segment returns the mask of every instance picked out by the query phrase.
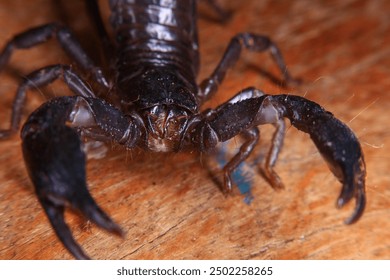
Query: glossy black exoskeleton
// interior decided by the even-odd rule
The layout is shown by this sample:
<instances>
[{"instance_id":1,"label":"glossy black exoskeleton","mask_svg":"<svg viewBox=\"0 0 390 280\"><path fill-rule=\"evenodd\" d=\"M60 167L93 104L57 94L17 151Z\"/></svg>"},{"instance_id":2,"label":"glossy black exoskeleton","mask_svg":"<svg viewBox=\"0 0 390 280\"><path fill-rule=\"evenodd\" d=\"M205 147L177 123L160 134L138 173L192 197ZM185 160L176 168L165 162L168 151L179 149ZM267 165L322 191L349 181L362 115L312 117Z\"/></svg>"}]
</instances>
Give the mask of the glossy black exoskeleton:
<instances>
[{"instance_id":1,"label":"glossy black exoskeleton","mask_svg":"<svg viewBox=\"0 0 390 280\"><path fill-rule=\"evenodd\" d=\"M365 165L360 145L356 137L348 127L319 105L302 97L290 95L268 95L255 88L244 89L227 102L212 110L200 111L202 104L216 93L228 70L234 65L243 49L259 52L270 51L287 82L293 81L287 70L279 49L268 37L249 33L241 33L233 37L215 71L199 85L196 81L199 65L196 6L196 0L110 0L111 24L114 31L113 40L108 36L99 14L97 2L88 0L87 4L98 30L104 51L115 74L108 78L101 69L89 57L70 30L61 24L53 23L33 28L14 36L5 46L0 55L0 69L4 68L14 50L32 47L54 37L69 56L96 84L98 89L92 90L78 72L68 65L59 64L45 67L26 76L18 89L13 105L10 129L0 131L0 139L18 131L27 90L47 85L60 77L74 94L49 100L32 113L22 128L23 152L28 171L39 199L57 235L69 251L78 259L89 258L76 242L64 219L65 207L71 206L99 226L113 233L122 234L121 228L100 209L87 190L85 170L85 156L80 138L117 143L129 149L138 147L155 152L177 152L183 150L194 150L205 152L212 149L220 142L226 141L237 135L243 136L245 140L240 150L224 167L224 188L228 193L232 187L231 174L250 154L259 140L259 125L272 124L276 128L271 147L262 170L264 176L274 188L282 188L283 184L273 169L282 146L285 133L285 118L289 119L293 126L309 134L319 151L343 186L336 205L341 207L355 197L356 203L354 213L345 223L354 223L362 215L365 205ZM95 92L110 91L110 99L104 99ZM209 5L219 11L212 0Z\"/></svg>"}]
</instances>

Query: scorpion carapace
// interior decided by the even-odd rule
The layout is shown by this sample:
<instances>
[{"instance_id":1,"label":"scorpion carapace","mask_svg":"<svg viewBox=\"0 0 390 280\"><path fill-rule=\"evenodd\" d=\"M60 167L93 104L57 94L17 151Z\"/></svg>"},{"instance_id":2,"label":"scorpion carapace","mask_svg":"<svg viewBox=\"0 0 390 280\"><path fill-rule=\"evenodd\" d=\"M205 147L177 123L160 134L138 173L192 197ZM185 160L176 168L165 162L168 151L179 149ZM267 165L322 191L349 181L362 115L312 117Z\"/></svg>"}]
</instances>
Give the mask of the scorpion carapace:
<instances>
[{"instance_id":1,"label":"scorpion carapace","mask_svg":"<svg viewBox=\"0 0 390 280\"><path fill-rule=\"evenodd\" d=\"M234 65L243 49L260 52L269 50L287 83L295 81L288 72L278 47L267 37L250 33L240 33L233 37L215 71L206 79L198 85L196 81L199 65L196 6L196 0L132 0L110 0L111 22L114 32L113 41L106 31L96 1L87 0L87 6L97 27L109 65L114 65L112 77L106 77L103 70L94 63L68 28L60 24L52 23L32 28L13 37L5 46L0 55L0 69L4 68L14 50L29 48L54 38L84 74L80 74L68 65L58 64L45 67L26 76L18 88L13 104L10 128L0 131L0 137L5 138L19 129L22 111L28 90L47 85L57 79L62 79L75 95L54 98L43 104L29 116L21 131L24 160L37 195L58 237L74 257L84 259L88 257L74 239L64 219L64 209L69 206L80 211L86 218L110 232L122 235L122 230L97 205L87 189L85 165L86 161L81 138L120 144L129 149L137 147L152 151L167 152L185 150L210 151L219 143L228 140L237 135L243 136L244 141L239 151L223 168L224 188L228 193L232 188L231 174L251 153L259 139L259 125L272 124L276 129L269 152L261 171L267 181L275 188L283 188L283 183L273 168L283 144L286 117L298 129L308 133L332 171L343 185L336 206L341 207L354 198L356 202L355 210L346 223L356 222L362 214L365 206L365 166L361 147L356 137L348 127L319 105L302 97L290 95L268 95L253 87L245 89L217 108L200 112L201 105L216 93L228 70ZM88 73L96 88L92 90L84 78ZM99 93L103 90L110 92L110 100L105 100ZM209 0L210 7L217 7L213 1Z\"/></svg>"}]
</instances>

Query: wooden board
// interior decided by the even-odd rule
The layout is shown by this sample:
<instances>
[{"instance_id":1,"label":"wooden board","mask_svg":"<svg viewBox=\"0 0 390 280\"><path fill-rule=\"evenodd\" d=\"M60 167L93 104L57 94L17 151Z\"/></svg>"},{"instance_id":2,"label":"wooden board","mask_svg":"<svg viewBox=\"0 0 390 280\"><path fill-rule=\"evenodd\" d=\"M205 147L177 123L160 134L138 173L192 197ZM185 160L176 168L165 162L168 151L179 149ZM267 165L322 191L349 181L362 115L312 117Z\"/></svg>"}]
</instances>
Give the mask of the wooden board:
<instances>
[{"instance_id":1,"label":"wooden board","mask_svg":"<svg viewBox=\"0 0 390 280\"><path fill-rule=\"evenodd\" d=\"M283 88L270 77L281 77L268 54L245 53L232 71L228 75L216 97L206 107L215 107L245 87L255 86L271 94L290 93L306 97L321 104L353 129L361 141L367 165L367 207L364 215L358 223L347 227L342 221L351 214L353 203L341 210L335 209L335 202L340 190L340 184L332 175L307 135L289 126L284 147L276 168L287 188L283 191L274 192L261 176L255 174L253 185L253 200L249 206L237 190L233 196L225 197L204 167L206 155L190 154L151 154L112 147L105 159L88 161L88 181L93 198L126 230L126 237L122 239L108 234L87 222L75 213L69 211L66 216L76 238L90 256L98 259L390 259L390 175L390 134L389 130L390 82L390 2L386 0L278 1L245 0L241 1L221 1L221 5L234 12L231 20L223 24L210 20L210 12L202 5L202 16L199 21L202 62L200 78L206 77L214 69L231 37L240 32L248 31L268 35L280 46L291 72L305 81L299 87ZM67 259L72 258L55 236L36 198L22 159L19 134L0 142L0 259ZM83 45L97 58L95 38L81 1L37 1L3 0L0 4L0 45L17 33L29 27L61 19L70 25L82 40ZM54 40L34 49L16 52L6 70L0 74L0 127L7 128L13 96L20 77L42 66L55 63L69 63L69 60ZM60 81L46 88L29 94L25 117L50 95L70 94ZM273 127L263 127L261 143L256 150L256 155L261 158L269 147Z\"/></svg>"}]
</instances>

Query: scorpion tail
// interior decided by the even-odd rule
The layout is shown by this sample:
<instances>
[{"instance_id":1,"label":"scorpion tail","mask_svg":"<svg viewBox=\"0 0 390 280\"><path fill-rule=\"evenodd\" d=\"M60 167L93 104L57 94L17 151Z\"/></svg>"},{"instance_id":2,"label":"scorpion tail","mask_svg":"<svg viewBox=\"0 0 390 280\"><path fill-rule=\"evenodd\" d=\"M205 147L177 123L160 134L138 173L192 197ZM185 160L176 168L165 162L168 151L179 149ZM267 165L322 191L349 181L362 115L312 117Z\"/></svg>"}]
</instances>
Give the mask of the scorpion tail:
<instances>
[{"instance_id":1,"label":"scorpion tail","mask_svg":"<svg viewBox=\"0 0 390 280\"><path fill-rule=\"evenodd\" d=\"M358 140L350 128L319 105L302 97L289 95L280 95L270 97L274 106L279 108L283 116L288 118L295 127L304 132L308 133L332 172L343 185L336 206L340 208L349 202L352 198L356 198L356 205L353 213L349 218L345 220L346 225L356 222L361 216L364 210L366 202L365 193L365 174L366 176L364 157Z\"/></svg>"},{"instance_id":2,"label":"scorpion tail","mask_svg":"<svg viewBox=\"0 0 390 280\"><path fill-rule=\"evenodd\" d=\"M64 219L64 213L66 205L79 211L87 218L99 226L111 232L122 235L122 229L111 220L109 216L102 211L91 196L87 188L85 165L85 155L81 148L81 143L79 136L75 130L65 125L67 116L74 104L74 99L63 98L57 101L46 103L31 115L22 130L23 152L29 175L34 185L38 197L58 237L69 251L78 259L89 259L74 239L71 232Z\"/></svg>"}]
</instances>

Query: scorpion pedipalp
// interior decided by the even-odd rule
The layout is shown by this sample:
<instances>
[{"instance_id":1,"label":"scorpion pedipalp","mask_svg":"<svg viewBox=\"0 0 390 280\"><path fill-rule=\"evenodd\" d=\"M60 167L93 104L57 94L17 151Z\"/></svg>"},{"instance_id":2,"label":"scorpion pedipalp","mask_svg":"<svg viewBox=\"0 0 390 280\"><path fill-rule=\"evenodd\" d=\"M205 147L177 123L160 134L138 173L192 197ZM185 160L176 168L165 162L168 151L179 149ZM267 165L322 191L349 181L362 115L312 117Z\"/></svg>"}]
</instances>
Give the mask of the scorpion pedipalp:
<instances>
[{"instance_id":1,"label":"scorpion pedipalp","mask_svg":"<svg viewBox=\"0 0 390 280\"><path fill-rule=\"evenodd\" d=\"M345 220L346 225L356 222L363 213L365 206L365 177L366 173L363 153L359 142L357 138L350 128L319 105L314 102L298 96L287 95L271 96L272 104L279 108L283 116L288 118L295 127L304 132L308 133L332 172L342 184L342 190L337 201L337 207L342 207L355 196L356 202L355 209L351 217Z\"/></svg>"},{"instance_id":2,"label":"scorpion pedipalp","mask_svg":"<svg viewBox=\"0 0 390 280\"><path fill-rule=\"evenodd\" d=\"M344 223L349 224L356 222L363 213L365 206L365 166L363 154L358 140L350 128L316 103L299 96L289 95L267 95L254 88L248 88L239 93L229 101L220 106L208 115L212 116L199 123L199 127L194 129L194 135L199 135L199 131L208 130L203 139L194 137L199 145L204 146L208 149L212 149L218 141L226 141L239 134L245 136L258 126L265 124L275 124L276 130L262 173L274 189L282 188L283 184L273 168L283 144L284 134L284 123L283 118L289 119L294 127L309 134L315 145L333 173L343 185L341 193L336 204L339 208L343 206L355 196L356 204L353 214ZM248 157L254 146L252 142L257 143L258 135L254 140L250 138L241 146L246 148L239 151L224 168L225 178L229 178L236 167ZM236 117L236 121L230 124L228 130L225 125L232 116ZM225 189L231 190L231 183L229 179L225 181ZM213 144L207 146L208 142Z\"/></svg>"},{"instance_id":3,"label":"scorpion pedipalp","mask_svg":"<svg viewBox=\"0 0 390 280\"><path fill-rule=\"evenodd\" d=\"M23 145L23 153L29 175L34 184L37 196L45 211L57 235L71 253L77 258L84 259L89 258L75 241L69 228L64 220L64 213L65 207L69 207L80 212L89 220L112 233L123 235L122 229L97 205L87 189L85 166L86 161L84 152L82 151L80 137L74 129L65 125L66 119L76 103L76 98L62 97L45 104L31 115L29 119L25 124L22 131Z\"/></svg>"}]
</instances>

